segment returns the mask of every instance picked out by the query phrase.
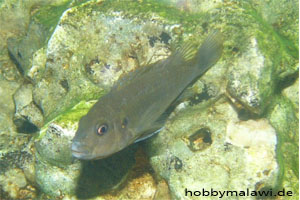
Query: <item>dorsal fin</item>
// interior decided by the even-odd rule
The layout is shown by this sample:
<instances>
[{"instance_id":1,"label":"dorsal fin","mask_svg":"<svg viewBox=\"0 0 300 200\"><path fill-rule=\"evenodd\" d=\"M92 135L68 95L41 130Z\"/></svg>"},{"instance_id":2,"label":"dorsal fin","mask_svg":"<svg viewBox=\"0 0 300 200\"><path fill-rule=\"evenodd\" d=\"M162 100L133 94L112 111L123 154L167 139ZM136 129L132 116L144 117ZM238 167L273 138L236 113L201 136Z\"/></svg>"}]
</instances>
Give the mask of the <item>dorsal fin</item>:
<instances>
[{"instance_id":1,"label":"dorsal fin","mask_svg":"<svg viewBox=\"0 0 300 200\"><path fill-rule=\"evenodd\" d=\"M116 89L118 90L125 86L135 79L151 69L152 65L148 65L150 66L146 66L140 67L125 74L120 76L120 77L114 85L113 84L112 90Z\"/></svg>"},{"instance_id":2,"label":"dorsal fin","mask_svg":"<svg viewBox=\"0 0 300 200\"><path fill-rule=\"evenodd\" d=\"M140 67L121 76L117 82L114 85L112 89L117 89L117 90L123 87L135 79L148 71L155 66L156 62L152 64L146 66ZM193 42L189 41L188 42L184 42L184 44L178 48L176 50L174 54L170 56L180 56L186 61L192 60L197 52L197 47Z\"/></svg>"},{"instance_id":3,"label":"dorsal fin","mask_svg":"<svg viewBox=\"0 0 300 200\"><path fill-rule=\"evenodd\" d=\"M195 55L197 51L197 47L193 42L189 41L188 42L184 42L183 45L178 48L177 49L175 53L176 56L180 56L186 61L188 61L192 59Z\"/></svg>"}]
</instances>

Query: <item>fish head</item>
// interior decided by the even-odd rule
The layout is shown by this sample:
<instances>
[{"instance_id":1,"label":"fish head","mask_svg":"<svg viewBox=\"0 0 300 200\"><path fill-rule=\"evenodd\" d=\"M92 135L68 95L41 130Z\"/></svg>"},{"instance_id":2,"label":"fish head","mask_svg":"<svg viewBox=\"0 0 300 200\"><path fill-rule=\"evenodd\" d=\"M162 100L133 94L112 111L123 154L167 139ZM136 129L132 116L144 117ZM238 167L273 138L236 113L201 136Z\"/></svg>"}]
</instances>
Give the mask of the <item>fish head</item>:
<instances>
[{"instance_id":1,"label":"fish head","mask_svg":"<svg viewBox=\"0 0 300 200\"><path fill-rule=\"evenodd\" d=\"M78 128L73 139L71 148L73 157L80 159L86 160L90 160L101 159L109 156L119 151L129 145L128 143L130 134L126 126L127 122L126 118L121 119L120 113L116 111L107 105L101 104L96 105L84 116L80 119Z\"/></svg>"}]
</instances>

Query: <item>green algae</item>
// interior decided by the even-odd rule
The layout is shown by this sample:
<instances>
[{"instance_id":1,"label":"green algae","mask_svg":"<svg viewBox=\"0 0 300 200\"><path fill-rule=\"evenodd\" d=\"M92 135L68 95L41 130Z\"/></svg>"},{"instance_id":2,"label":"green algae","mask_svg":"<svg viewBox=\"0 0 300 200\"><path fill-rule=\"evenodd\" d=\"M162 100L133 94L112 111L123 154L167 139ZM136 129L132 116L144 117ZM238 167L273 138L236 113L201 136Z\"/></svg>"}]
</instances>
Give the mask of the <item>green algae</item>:
<instances>
[{"instance_id":1,"label":"green algae","mask_svg":"<svg viewBox=\"0 0 300 200\"><path fill-rule=\"evenodd\" d=\"M87 89L88 92L83 92L82 95L74 97L74 95L72 98L72 95L68 94L68 100L64 101L67 102L65 108L64 106L61 110L57 110L50 114L45 120L45 124L50 122L57 118L57 116L64 115L68 115L67 119L71 119L68 121L79 120L81 115L80 114L84 115L84 111L82 111L89 108L83 106L83 102L87 102L87 107L89 104L89 102L92 102L98 99L105 94L105 91L100 89L101 88L91 88L89 89L91 90ZM78 114L77 112L77 108L79 112ZM74 115L74 117L70 116Z\"/></svg>"},{"instance_id":2,"label":"green algae","mask_svg":"<svg viewBox=\"0 0 300 200\"><path fill-rule=\"evenodd\" d=\"M270 67L265 67L261 73L261 77L258 82L260 89L260 97L265 103L262 107L262 115L265 113L268 106L268 102L271 102L272 95L280 92L282 83L287 78L293 76L298 73L297 62L298 64L298 53L299 51L295 41L292 40L278 32L273 26L266 21L264 19L254 6L253 6L245 2L243 6L246 10L246 13L253 18L254 21L259 25L259 29L255 33L258 43L259 48L262 52L265 57L265 65L268 65Z\"/></svg>"},{"instance_id":3,"label":"green algae","mask_svg":"<svg viewBox=\"0 0 300 200\"><path fill-rule=\"evenodd\" d=\"M168 4L161 1L152 0L134 1L113 1L109 0L105 1L99 3L99 5L91 3L92 4L85 4L78 7L78 11L82 12L82 13L94 11L108 12L109 11L120 12L124 12L124 17L132 18L140 16L144 19L151 18L154 14L162 20L166 19L170 23L174 23L182 25L186 33L195 33L195 28L199 26L199 24L206 23L209 19L210 15L207 13L191 13L185 12L173 6Z\"/></svg>"},{"instance_id":4,"label":"green algae","mask_svg":"<svg viewBox=\"0 0 300 200\"><path fill-rule=\"evenodd\" d=\"M58 124L63 128L69 128L75 124L79 121L81 117L85 115L98 99L106 93L104 90L101 90L96 92L92 92L86 95L85 96L84 94L82 99L75 98L71 99L71 103L63 109L52 113L52 114L48 116L47 120L45 121L45 125L42 127L40 132L33 136L37 139L41 139L45 135L48 128L50 124L54 122L54 123Z\"/></svg>"},{"instance_id":5,"label":"green algae","mask_svg":"<svg viewBox=\"0 0 300 200\"><path fill-rule=\"evenodd\" d=\"M84 101L81 101L73 107L70 109L69 109L60 115L56 118L55 122L59 124L63 127L67 125L69 123L73 123L79 121L80 118L86 114L89 110L96 102L96 100L88 101L82 100Z\"/></svg>"},{"instance_id":6,"label":"green algae","mask_svg":"<svg viewBox=\"0 0 300 200\"><path fill-rule=\"evenodd\" d=\"M73 99L71 104L63 110L59 110L59 114L56 113L49 116L45 124L38 135L35 136L38 138L42 138L45 134L50 124L50 123L54 122L59 125L63 128L67 128L77 122L78 122L81 117L85 115L98 99L106 93L102 90L101 92L91 93L90 92L91 95L84 98L79 101L78 99Z\"/></svg>"},{"instance_id":7,"label":"green algae","mask_svg":"<svg viewBox=\"0 0 300 200\"><path fill-rule=\"evenodd\" d=\"M51 28L56 26L63 12L68 8L70 1L71 0L66 0L68 1L64 1L62 4L58 5L50 5L43 7L40 9L38 11L33 17L33 19L37 21L46 27L49 31ZM50 36L52 33L53 32L49 32Z\"/></svg>"},{"instance_id":8,"label":"green algae","mask_svg":"<svg viewBox=\"0 0 300 200\"><path fill-rule=\"evenodd\" d=\"M272 125L277 131L278 142L276 150L276 154L279 165L279 172L277 186L274 188L279 189L286 186L293 190L297 195L298 193L299 164L298 128L299 121L295 114L292 102L286 98L280 95L281 89L280 85L285 78L298 73L297 65L299 58L298 56L299 50L296 42L283 35L270 24L264 20L262 16L253 8L248 9L249 14L257 21L260 26L260 31L257 35L259 47L263 52L272 62L272 67L264 69L273 71L270 73L263 72L262 74L271 74L271 77L262 77L260 84L266 85L268 84L272 84L273 91L267 91L263 90L261 94L262 98L271 95L267 93L278 94L274 97L273 95L271 102L272 102L270 106L266 105L267 109L267 115ZM269 80L272 78L273 81Z\"/></svg>"},{"instance_id":9,"label":"green algae","mask_svg":"<svg viewBox=\"0 0 300 200\"><path fill-rule=\"evenodd\" d=\"M258 11L254 7L247 5L247 11L260 26L259 32L256 33L259 47L267 59L265 60L271 67L266 67L262 73L262 77L259 82L262 86L269 85L266 90L262 90L260 95L266 104L264 105L265 109L264 115L266 115L277 132L278 143L276 149L276 154L279 165L279 170L277 184L274 189L280 190L282 187L291 189L296 196L300 195L298 189L299 173L299 161L298 126L299 120L295 113L295 109L291 101L280 94L283 88L284 82L291 78L291 77L298 76L298 69L297 64L299 61L298 53L299 55L298 42L292 37L286 36L275 27L266 21ZM268 73L270 77L263 76ZM298 33L293 34L298 35Z\"/></svg>"},{"instance_id":10,"label":"green algae","mask_svg":"<svg viewBox=\"0 0 300 200\"><path fill-rule=\"evenodd\" d=\"M277 160L279 164L279 168L278 181L275 189L279 189L283 187L287 188L292 189L294 193L298 194L300 192L298 190L299 184L298 180L299 176L299 148L298 141L299 137L298 120L297 116L295 115L294 108L291 101L285 97L281 96L277 96L277 98L274 98L271 108L267 116L270 121L272 125L277 131L278 142L277 146L276 151Z\"/></svg>"},{"instance_id":11,"label":"green algae","mask_svg":"<svg viewBox=\"0 0 300 200\"><path fill-rule=\"evenodd\" d=\"M298 48L295 41L292 40L278 32L272 25L265 21L261 15L254 9L256 8L248 8L247 11L255 20L260 26L260 31L265 33L257 36L261 36L265 34L268 38L261 38L261 42L262 42L260 46L261 49L265 50L265 53L270 53L270 50L273 50L271 49L266 49L266 46L262 43L267 39L271 40L275 43L272 44L277 47L276 50L280 49L280 52L285 51L295 59L299 59L298 54Z\"/></svg>"},{"instance_id":12,"label":"green algae","mask_svg":"<svg viewBox=\"0 0 300 200\"><path fill-rule=\"evenodd\" d=\"M46 27L48 38L46 39L49 39L58 23L60 18L62 15L68 8L80 5L88 1L88 0L77 1L69 0L63 0L63 1L58 3L58 4L44 6L38 9L38 11L32 16L32 20L43 25L45 29Z\"/></svg>"}]
</instances>

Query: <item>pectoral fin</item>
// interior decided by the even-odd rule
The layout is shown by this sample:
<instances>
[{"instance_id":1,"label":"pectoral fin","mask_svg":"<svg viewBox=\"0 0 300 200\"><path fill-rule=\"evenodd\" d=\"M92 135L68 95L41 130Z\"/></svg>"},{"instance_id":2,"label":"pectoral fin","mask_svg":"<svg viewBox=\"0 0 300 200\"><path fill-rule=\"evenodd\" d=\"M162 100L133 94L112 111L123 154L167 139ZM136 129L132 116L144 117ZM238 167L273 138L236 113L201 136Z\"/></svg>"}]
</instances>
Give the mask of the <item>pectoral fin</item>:
<instances>
[{"instance_id":1,"label":"pectoral fin","mask_svg":"<svg viewBox=\"0 0 300 200\"><path fill-rule=\"evenodd\" d=\"M149 134L144 134L136 140L135 141L134 143L136 143L147 139L160 132L164 127L159 128L161 129L156 130L153 132L147 133Z\"/></svg>"}]
</instances>

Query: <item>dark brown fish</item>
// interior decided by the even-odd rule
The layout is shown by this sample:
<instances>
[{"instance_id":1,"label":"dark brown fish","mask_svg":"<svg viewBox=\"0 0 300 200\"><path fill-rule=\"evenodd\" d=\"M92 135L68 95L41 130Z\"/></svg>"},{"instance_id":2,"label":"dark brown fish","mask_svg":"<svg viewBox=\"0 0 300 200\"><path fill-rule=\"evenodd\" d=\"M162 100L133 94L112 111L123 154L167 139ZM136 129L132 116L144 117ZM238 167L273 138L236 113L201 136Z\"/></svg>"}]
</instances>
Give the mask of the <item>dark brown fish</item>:
<instances>
[{"instance_id":1,"label":"dark brown fish","mask_svg":"<svg viewBox=\"0 0 300 200\"><path fill-rule=\"evenodd\" d=\"M72 143L72 155L77 158L82 159L100 159L111 155L123 149L129 145L144 138L163 127L164 123L163 116L166 111L188 85L206 72L211 66L217 62L221 55L223 43L220 31L213 31L206 39L198 50L198 51L190 45L185 45L166 59L157 62L148 66L142 67L128 74L123 78L118 81L108 94L100 98L98 102L92 107L86 115L81 118L78 129Z\"/></svg>"}]
</instances>

